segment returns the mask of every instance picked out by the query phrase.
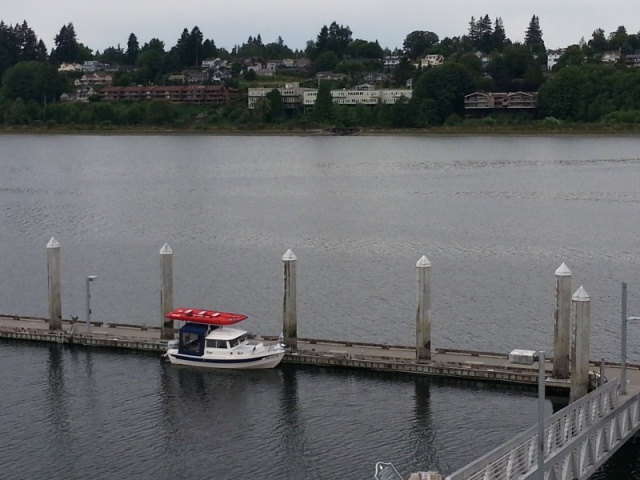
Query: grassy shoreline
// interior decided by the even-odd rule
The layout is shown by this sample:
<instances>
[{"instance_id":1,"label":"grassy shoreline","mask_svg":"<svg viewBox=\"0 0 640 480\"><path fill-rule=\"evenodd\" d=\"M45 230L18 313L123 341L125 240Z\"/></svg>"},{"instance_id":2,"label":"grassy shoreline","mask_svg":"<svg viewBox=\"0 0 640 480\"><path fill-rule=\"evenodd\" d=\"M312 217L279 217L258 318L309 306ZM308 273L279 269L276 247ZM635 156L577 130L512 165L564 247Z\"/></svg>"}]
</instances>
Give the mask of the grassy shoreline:
<instances>
[{"instance_id":1,"label":"grassy shoreline","mask_svg":"<svg viewBox=\"0 0 640 480\"><path fill-rule=\"evenodd\" d=\"M57 135L186 135L227 135L250 136L333 136L337 135L327 129L294 127L236 126L211 126L199 125L187 127L137 126L27 126L6 126L0 126L0 135L12 135L17 134L32 135L36 134ZM640 136L640 125L630 124L564 124L551 126L539 124L511 125L494 125L478 124L434 127L419 129L400 129L364 128L355 136L453 136L474 135L499 136L503 135L518 136L588 135L611 135Z\"/></svg>"}]
</instances>

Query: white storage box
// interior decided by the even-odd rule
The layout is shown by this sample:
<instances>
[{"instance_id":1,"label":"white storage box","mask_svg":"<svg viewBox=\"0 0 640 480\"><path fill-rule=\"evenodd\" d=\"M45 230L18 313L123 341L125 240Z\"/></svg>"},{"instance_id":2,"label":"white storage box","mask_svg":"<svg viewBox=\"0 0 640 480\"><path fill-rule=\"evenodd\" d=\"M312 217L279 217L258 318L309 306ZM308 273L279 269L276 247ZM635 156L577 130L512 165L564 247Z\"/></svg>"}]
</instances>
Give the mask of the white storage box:
<instances>
[{"instance_id":1,"label":"white storage box","mask_svg":"<svg viewBox=\"0 0 640 480\"><path fill-rule=\"evenodd\" d=\"M537 351L517 349L513 349L509 354L509 361L510 363L526 365L532 365L537 359Z\"/></svg>"}]
</instances>

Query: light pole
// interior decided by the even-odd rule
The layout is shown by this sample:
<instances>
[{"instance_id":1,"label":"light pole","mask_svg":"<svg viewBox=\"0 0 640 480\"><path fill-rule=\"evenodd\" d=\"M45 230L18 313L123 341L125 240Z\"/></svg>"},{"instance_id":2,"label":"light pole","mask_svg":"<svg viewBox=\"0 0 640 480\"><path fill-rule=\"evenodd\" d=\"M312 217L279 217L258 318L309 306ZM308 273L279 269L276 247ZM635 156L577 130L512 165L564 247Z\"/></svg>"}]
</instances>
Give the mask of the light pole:
<instances>
[{"instance_id":1,"label":"light pole","mask_svg":"<svg viewBox=\"0 0 640 480\"><path fill-rule=\"evenodd\" d=\"M539 366L538 373L538 480L544 480L544 453L545 449L544 418L545 392L545 351L538 351L537 356Z\"/></svg>"},{"instance_id":2,"label":"light pole","mask_svg":"<svg viewBox=\"0 0 640 480\"><path fill-rule=\"evenodd\" d=\"M87 331L90 335L91 331L91 320L90 322L91 310L90 300L91 296L90 287L91 282L98 277L94 275L89 275L86 280L86 302L87 324Z\"/></svg>"},{"instance_id":3,"label":"light pole","mask_svg":"<svg viewBox=\"0 0 640 480\"><path fill-rule=\"evenodd\" d=\"M640 320L640 317L627 317L627 286L626 282L622 282L622 304L621 327L621 360L620 383L620 394L625 395L627 383L626 376L626 367L627 357L626 353L627 339L627 321Z\"/></svg>"}]
</instances>

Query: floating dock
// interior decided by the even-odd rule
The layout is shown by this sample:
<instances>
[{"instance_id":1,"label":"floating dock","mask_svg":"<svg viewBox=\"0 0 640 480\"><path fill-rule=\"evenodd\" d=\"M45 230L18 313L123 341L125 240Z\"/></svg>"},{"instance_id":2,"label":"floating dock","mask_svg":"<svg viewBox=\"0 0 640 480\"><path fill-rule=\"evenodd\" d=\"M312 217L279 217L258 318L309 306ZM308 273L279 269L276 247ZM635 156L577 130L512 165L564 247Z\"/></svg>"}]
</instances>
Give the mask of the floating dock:
<instances>
[{"instance_id":1,"label":"floating dock","mask_svg":"<svg viewBox=\"0 0 640 480\"><path fill-rule=\"evenodd\" d=\"M283 363L339 368L349 368L373 371L380 371L492 382L514 385L536 387L538 380L538 365L517 365L510 362L508 354L447 349L435 349L430 361L417 362L415 348L398 345L390 345L298 338L297 348L289 350L283 359ZM62 320L62 331L50 331L47 318L0 315L0 339L55 343L95 348L122 349L161 355L167 348L167 341L160 338L160 327L151 327L99 322L91 322L91 334L85 322ZM563 396L569 394L570 380L549 379L545 382L550 393ZM632 383L640 383L640 365L629 365L627 371ZM606 376L612 378L616 376L620 365L606 363ZM599 363L592 361L592 371L600 371ZM266 341L277 341L275 337L256 336ZM545 369L550 373L552 369L552 362L548 361Z\"/></svg>"}]
</instances>

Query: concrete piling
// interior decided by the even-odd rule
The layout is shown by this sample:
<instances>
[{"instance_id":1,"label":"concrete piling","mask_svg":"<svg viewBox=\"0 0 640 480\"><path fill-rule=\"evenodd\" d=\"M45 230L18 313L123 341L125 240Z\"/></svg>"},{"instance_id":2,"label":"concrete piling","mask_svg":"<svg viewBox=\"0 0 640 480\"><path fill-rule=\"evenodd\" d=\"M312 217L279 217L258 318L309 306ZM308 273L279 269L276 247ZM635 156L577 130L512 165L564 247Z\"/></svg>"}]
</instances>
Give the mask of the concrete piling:
<instances>
[{"instance_id":1,"label":"concrete piling","mask_svg":"<svg viewBox=\"0 0 640 480\"><path fill-rule=\"evenodd\" d=\"M296 268L297 258L290 248L282 257L284 268L283 312L283 329L284 343L291 348L297 348L297 315Z\"/></svg>"},{"instance_id":2,"label":"concrete piling","mask_svg":"<svg viewBox=\"0 0 640 480\"><path fill-rule=\"evenodd\" d=\"M168 340L174 339L174 329L173 320L166 318L166 315L174 309L173 302L173 256L172 251L167 242L160 251L161 261L161 279L162 283L161 288L161 339Z\"/></svg>"},{"instance_id":3,"label":"concrete piling","mask_svg":"<svg viewBox=\"0 0 640 480\"><path fill-rule=\"evenodd\" d=\"M570 376L570 358L569 358L571 339L571 271L564 262L555 272L556 280L556 303L554 333L554 349L552 374L553 378L562 379L568 379Z\"/></svg>"},{"instance_id":4,"label":"concrete piling","mask_svg":"<svg viewBox=\"0 0 640 480\"><path fill-rule=\"evenodd\" d=\"M573 339L571 351L571 375L570 402L574 402L588 393L589 381L589 354L590 332L590 297L582 285L574 294L572 298L574 316L573 323Z\"/></svg>"},{"instance_id":5,"label":"concrete piling","mask_svg":"<svg viewBox=\"0 0 640 480\"><path fill-rule=\"evenodd\" d=\"M62 330L61 294L60 269L60 244L52 237L47 245L48 286L49 327L49 330Z\"/></svg>"},{"instance_id":6,"label":"concrete piling","mask_svg":"<svg viewBox=\"0 0 640 480\"><path fill-rule=\"evenodd\" d=\"M424 254L416 264L417 274L417 295L416 318L416 362L431 361L431 324L430 320L431 300L431 264Z\"/></svg>"}]
</instances>

